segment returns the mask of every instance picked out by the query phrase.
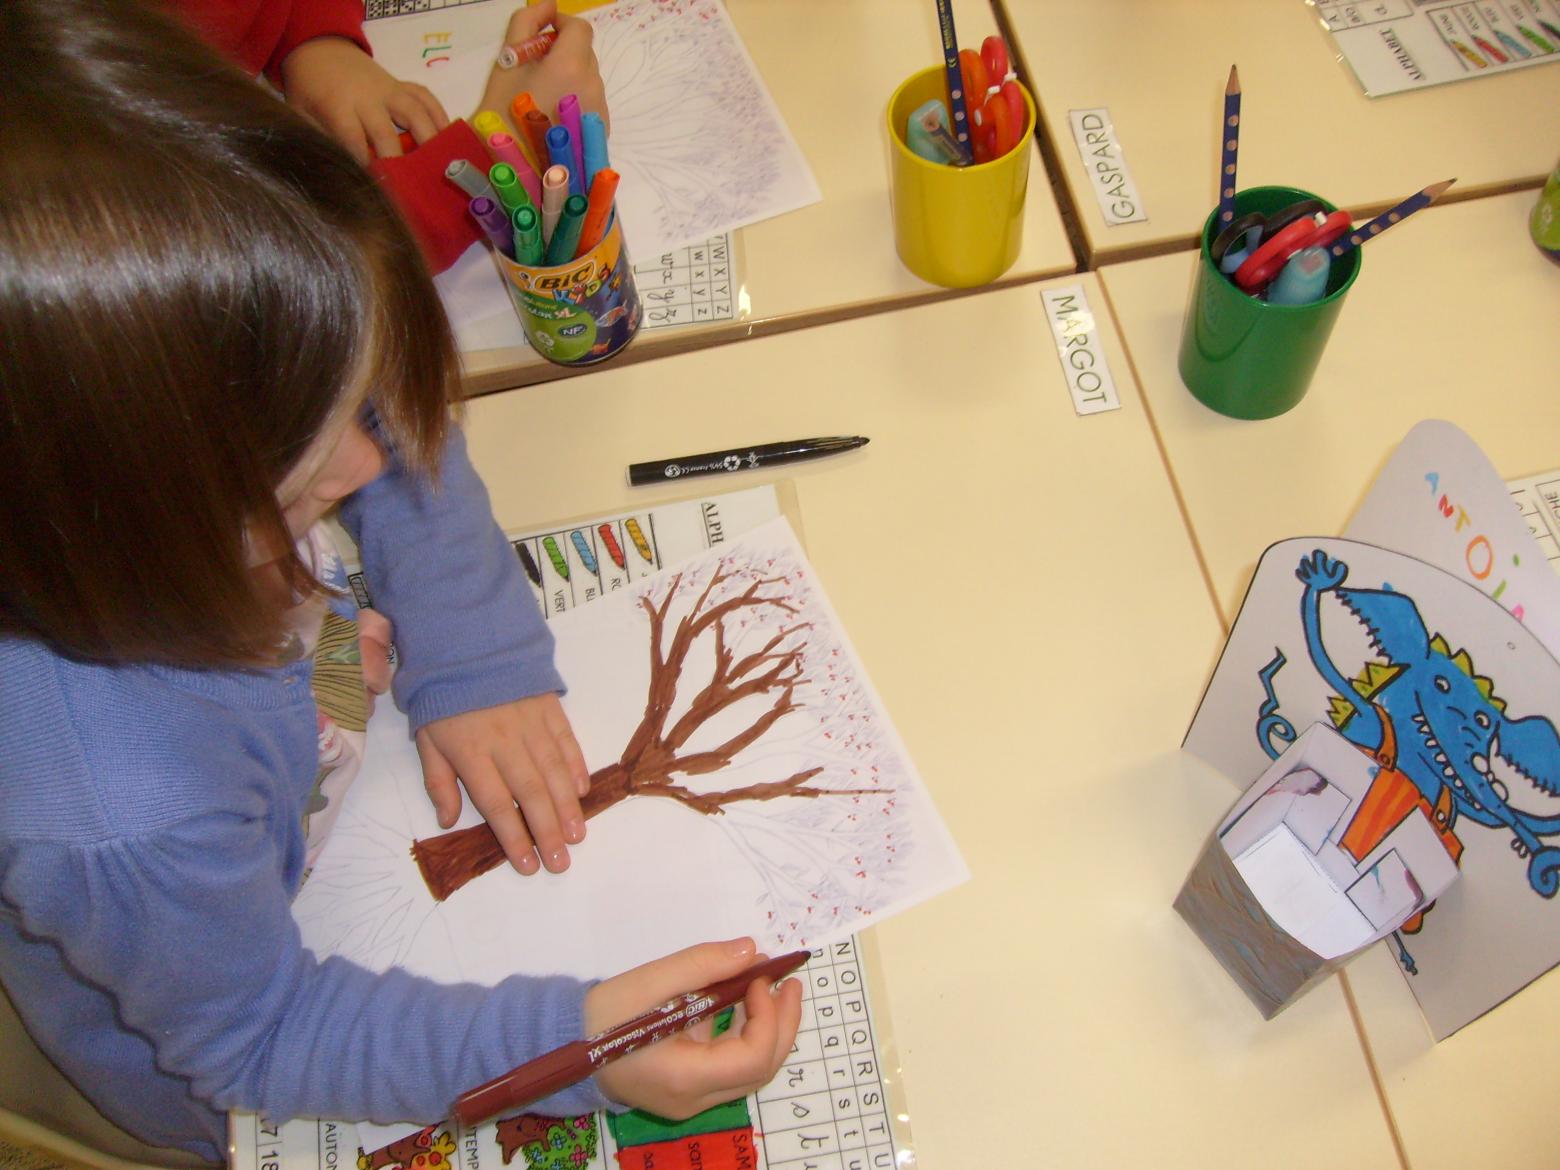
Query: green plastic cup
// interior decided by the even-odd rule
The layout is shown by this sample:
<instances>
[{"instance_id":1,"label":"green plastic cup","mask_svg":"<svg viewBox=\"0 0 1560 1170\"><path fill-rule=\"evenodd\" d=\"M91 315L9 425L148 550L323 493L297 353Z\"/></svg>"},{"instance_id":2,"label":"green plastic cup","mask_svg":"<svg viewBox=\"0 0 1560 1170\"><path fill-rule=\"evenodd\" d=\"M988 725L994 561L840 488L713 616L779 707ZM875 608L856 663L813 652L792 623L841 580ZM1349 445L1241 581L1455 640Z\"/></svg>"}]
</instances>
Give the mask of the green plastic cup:
<instances>
[{"instance_id":1,"label":"green plastic cup","mask_svg":"<svg viewBox=\"0 0 1560 1170\"><path fill-rule=\"evenodd\" d=\"M1243 293L1214 263L1209 250L1217 233L1215 209L1203 225L1196 273L1184 318L1178 366L1182 381L1197 399L1220 414L1239 419L1269 419L1290 410L1303 399L1346 296L1359 273L1361 249L1357 247L1333 261L1323 297L1307 305L1274 305ZM1234 204L1236 218L1251 213L1271 214L1302 200L1319 199L1329 212L1335 209L1329 202L1299 188L1256 187L1237 193Z\"/></svg>"}]
</instances>

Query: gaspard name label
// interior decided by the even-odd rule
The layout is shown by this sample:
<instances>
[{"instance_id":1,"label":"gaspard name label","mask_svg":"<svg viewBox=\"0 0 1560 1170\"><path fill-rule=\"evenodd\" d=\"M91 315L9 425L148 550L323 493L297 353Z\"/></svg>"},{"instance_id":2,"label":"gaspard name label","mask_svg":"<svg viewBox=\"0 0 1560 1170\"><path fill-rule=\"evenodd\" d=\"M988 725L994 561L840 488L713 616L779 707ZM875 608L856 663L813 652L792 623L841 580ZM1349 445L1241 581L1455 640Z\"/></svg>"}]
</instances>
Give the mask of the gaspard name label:
<instances>
[{"instance_id":1,"label":"gaspard name label","mask_svg":"<svg viewBox=\"0 0 1560 1170\"><path fill-rule=\"evenodd\" d=\"M1083 165L1106 223L1111 226L1136 222L1146 222L1148 218L1126 163L1107 109L1069 110L1069 119Z\"/></svg>"}]
</instances>

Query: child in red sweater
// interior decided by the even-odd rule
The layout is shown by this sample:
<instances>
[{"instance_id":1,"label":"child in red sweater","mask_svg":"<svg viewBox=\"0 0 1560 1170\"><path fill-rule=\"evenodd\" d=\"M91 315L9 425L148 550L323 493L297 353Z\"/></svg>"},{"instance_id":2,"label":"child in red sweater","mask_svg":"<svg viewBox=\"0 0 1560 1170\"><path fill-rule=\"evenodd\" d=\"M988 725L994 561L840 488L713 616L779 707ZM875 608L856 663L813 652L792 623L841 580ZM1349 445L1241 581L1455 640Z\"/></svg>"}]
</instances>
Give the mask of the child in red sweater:
<instances>
[{"instance_id":1,"label":"child in red sweater","mask_svg":"<svg viewBox=\"0 0 1560 1170\"><path fill-rule=\"evenodd\" d=\"M481 236L466 209L468 197L443 177L446 166L455 159L465 159L487 170L492 158L473 130L462 120L451 121L434 95L422 86L394 78L373 60L363 32L363 0L161 0L211 44L250 71L267 77L293 106L335 137L384 185L412 229L432 270L443 271ZM562 95L576 93L582 108L607 115L603 84L591 45L593 30L588 21L556 12L556 0L543 0L513 13L503 43L520 44L551 25L559 35L545 59L508 70L493 69L479 108L506 114L514 95L530 91L540 109L551 113ZM403 154L397 127L409 131L418 148Z\"/></svg>"}]
</instances>

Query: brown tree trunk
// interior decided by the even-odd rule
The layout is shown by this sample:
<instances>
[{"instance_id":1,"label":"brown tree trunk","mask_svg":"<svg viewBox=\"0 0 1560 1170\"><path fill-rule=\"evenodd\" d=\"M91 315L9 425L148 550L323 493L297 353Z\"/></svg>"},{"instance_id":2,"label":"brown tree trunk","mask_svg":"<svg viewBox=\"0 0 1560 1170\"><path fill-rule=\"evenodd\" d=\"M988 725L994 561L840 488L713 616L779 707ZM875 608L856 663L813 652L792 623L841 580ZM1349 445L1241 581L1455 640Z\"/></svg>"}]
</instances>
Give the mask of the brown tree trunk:
<instances>
[{"instance_id":1,"label":"brown tree trunk","mask_svg":"<svg viewBox=\"0 0 1560 1170\"><path fill-rule=\"evenodd\" d=\"M727 804L795 796L855 795L859 791L806 788L806 783L825 769L813 766L784 779L704 794L671 782L672 775L699 776L720 771L799 706L795 699L796 688L806 685L803 660L808 643L799 639L808 624L785 624L797 611L786 596L765 593L786 579L745 577L722 562L676 627L663 653L666 620L683 578L675 575L659 605L646 596L638 599L649 620L650 675L644 716L626 743L621 759L593 773L590 791L580 804L587 819L634 795L671 798L704 815L719 815ZM442 901L469 881L506 860L492 830L485 824L413 842L411 852L434 899ZM748 726L717 745L680 754L701 727L735 705L756 697L769 703ZM708 634L715 659L711 677L694 690L687 710L669 730L666 726L677 697L683 669L693 644ZM780 615L763 646L737 658L738 648L727 644L726 620L744 615ZM740 592L723 596L723 588L734 579L748 582Z\"/></svg>"},{"instance_id":2,"label":"brown tree trunk","mask_svg":"<svg viewBox=\"0 0 1560 1170\"><path fill-rule=\"evenodd\" d=\"M506 856L491 828L485 823L441 834L431 838L414 840L410 851L435 901L443 901L468 882L503 863ZM581 801L582 813L588 819L625 799L630 793L630 777L620 763L612 763L591 774L591 790Z\"/></svg>"}]
</instances>

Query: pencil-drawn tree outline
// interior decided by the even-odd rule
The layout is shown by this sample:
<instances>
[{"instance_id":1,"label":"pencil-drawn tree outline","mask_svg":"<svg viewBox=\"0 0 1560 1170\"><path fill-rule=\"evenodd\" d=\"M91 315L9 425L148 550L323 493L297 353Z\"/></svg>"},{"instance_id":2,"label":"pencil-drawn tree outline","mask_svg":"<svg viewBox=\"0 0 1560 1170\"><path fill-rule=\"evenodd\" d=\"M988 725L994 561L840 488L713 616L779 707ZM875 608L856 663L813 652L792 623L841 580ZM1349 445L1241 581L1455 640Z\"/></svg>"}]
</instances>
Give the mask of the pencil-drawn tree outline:
<instances>
[{"instance_id":1,"label":"pencil-drawn tree outline","mask_svg":"<svg viewBox=\"0 0 1560 1170\"><path fill-rule=\"evenodd\" d=\"M615 166L631 170L636 184L656 194L657 230L663 238L702 236L709 221L746 221L762 210L771 187L784 179L784 160L790 157L790 144L771 118L748 115L766 109L767 98L734 40L704 30L721 19L717 7L707 1L662 3L607 9L587 15L596 30L595 48L607 91L613 94L618 143L613 146Z\"/></svg>"},{"instance_id":2,"label":"pencil-drawn tree outline","mask_svg":"<svg viewBox=\"0 0 1560 1170\"><path fill-rule=\"evenodd\" d=\"M328 862L311 872L294 904L294 912L309 942L324 945L327 953L342 954L376 971L402 965L412 951L454 954L454 940L437 912L438 906L419 894L418 885L401 880L408 863L406 825L414 823L412 813L405 807L408 791L425 800L420 778L413 787L403 782L391 786L400 814L344 816L330 835Z\"/></svg>"},{"instance_id":3,"label":"pencil-drawn tree outline","mask_svg":"<svg viewBox=\"0 0 1560 1170\"><path fill-rule=\"evenodd\" d=\"M635 600L645 620L649 672L644 711L617 759L595 770L582 808L588 818L635 797L660 797L708 818L735 839L757 875L775 935L794 940L815 937L845 910L866 915L864 891L888 874L905 842L896 839L892 825L901 764L881 728L875 706L842 645L815 645L814 602L805 567L768 558L755 565L731 555L641 590ZM413 842L412 853L433 897L441 902L475 877L504 863L504 854L485 824ZM711 788L698 783L739 763L746 773L769 774L756 782ZM781 800L793 805L783 816L751 814L750 806Z\"/></svg>"}]
</instances>

